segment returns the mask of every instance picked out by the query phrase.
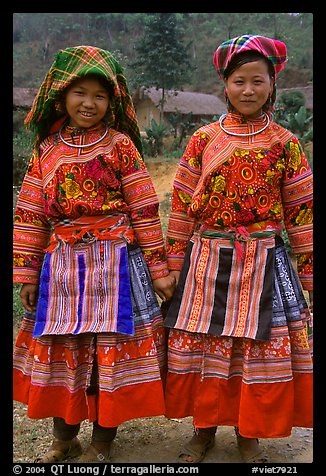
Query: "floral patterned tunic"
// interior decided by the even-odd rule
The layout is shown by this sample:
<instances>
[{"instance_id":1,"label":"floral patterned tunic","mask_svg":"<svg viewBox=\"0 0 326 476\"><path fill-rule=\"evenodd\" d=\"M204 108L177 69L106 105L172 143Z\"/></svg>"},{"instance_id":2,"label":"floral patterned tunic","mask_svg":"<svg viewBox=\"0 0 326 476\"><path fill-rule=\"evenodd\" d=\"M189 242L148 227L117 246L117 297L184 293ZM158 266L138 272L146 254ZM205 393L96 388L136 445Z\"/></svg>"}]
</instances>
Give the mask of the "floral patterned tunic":
<instances>
[{"instance_id":1,"label":"floral patterned tunic","mask_svg":"<svg viewBox=\"0 0 326 476\"><path fill-rule=\"evenodd\" d=\"M297 258L298 272L304 289L312 289L312 173L302 148L298 140L292 133L273 122L262 132L255 135L240 137L227 134L220 128L219 122L215 122L199 129L193 134L177 169L173 187L172 205L167 236L167 247L169 268L175 270L181 269L188 242L197 224L202 224L219 231L234 227L244 226L254 230L264 230L267 224L277 227L285 225L291 246ZM224 119L224 127L229 131L242 134L258 131L262 126L262 118L247 121L235 113L231 113Z\"/></svg>"},{"instance_id":2,"label":"floral patterned tunic","mask_svg":"<svg viewBox=\"0 0 326 476\"><path fill-rule=\"evenodd\" d=\"M74 148L63 143L55 133L41 143L39 149L35 150L22 185L15 213L14 236L14 281L24 283L38 283L44 255L54 225L65 219L75 219L82 216L101 216L119 213L128 215L137 240L141 248L152 278L166 276L168 272L160 221L158 213L159 202L145 164L130 138L126 135L111 129L99 144L84 148ZM63 133L64 139L73 144L88 144L100 138L104 130L103 125L98 125L86 130L80 130L67 126Z\"/></svg>"}]
</instances>

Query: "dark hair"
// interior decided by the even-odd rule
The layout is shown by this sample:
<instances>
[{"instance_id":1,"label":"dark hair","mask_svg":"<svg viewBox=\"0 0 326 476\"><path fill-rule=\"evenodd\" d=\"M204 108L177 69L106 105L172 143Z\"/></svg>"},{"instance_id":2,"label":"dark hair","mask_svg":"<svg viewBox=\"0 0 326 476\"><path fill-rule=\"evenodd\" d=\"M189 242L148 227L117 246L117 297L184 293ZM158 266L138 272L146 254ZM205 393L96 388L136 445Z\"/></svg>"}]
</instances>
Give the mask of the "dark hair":
<instances>
[{"instance_id":1,"label":"dark hair","mask_svg":"<svg viewBox=\"0 0 326 476\"><path fill-rule=\"evenodd\" d=\"M233 57L224 72L224 78L226 81L233 72L244 64L256 61L263 60L268 68L268 72L270 77L273 81L273 91L271 96L266 102L263 107L263 111L269 111L273 110L273 106L276 98L275 75L274 67L271 61L267 59L264 55L254 50L249 50L237 54ZM233 107L226 95L227 106L229 111L233 110Z\"/></svg>"},{"instance_id":2,"label":"dark hair","mask_svg":"<svg viewBox=\"0 0 326 476\"><path fill-rule=\"evenodd\" d=\"M112 109L113 111L115 107L114 98L113 87L105 77L99 74L90 72L83 76L80 76L75 79L68 85L62 90L56 101L56 105L57 115L62 115L66 112L65 103L65 99L66 95L70 88L74 86L75 83L86 78L94 79L98 80L101 85L105 88L108 93L109 97L109 106L105 115L104 120L108 123L110 122L113 116Z\"/></svg>"},{"instance_id":3,"label":"dark hair","mask_svg":"<svg viewBox=\"0 0 326 476\"><path fill-rule=\"evenodd\" d=\"M248 50L237 54L233 57L225 70L224 75L224 79L228 79L229 76L238 68L247 63L262 60L267 64L269 76L273 79L275 78L275 72L274 67L271 61L269 60L262 54L257 51L252 50Z\"/></svg>"},{"instance_id":4,"label":"dark hair","mask_svg":"<svg viewBox=\"0 0 326 476\"><path fill-rule=\"evenodd\" d=\"M102 87L106 89L109 95L113 93L113 89L109 82L104 76L97 73L90 72L82 76L77 77L68 85L66 87L62 92L62 97L65 97L65 95L69 89L75 85L75 83L76 83L84 79L94 79L98 81L101 85Z\"/></svg>"}]
</instances>

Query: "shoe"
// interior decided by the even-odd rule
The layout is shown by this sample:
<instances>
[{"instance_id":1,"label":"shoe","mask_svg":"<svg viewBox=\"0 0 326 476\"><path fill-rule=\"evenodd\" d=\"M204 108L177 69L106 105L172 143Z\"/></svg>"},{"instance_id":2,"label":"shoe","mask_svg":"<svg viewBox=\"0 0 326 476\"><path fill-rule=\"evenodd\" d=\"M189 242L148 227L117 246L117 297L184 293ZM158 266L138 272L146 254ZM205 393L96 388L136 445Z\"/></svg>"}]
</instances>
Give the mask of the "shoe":
<instances>
[{"instance_id":1,"label":"shoe","mask_svg":"<svg viewBox=\"0 0 326 476\"><path fill-rule=\"evenodd\" d=\"M77 437L76 437L71 440L61 440L55 439L52 443L49 449L43 456L39 457L34 460L35 463L52 463L56 462L63 461L68 458L78 457L82 452L81 445Z\"/></svg>"},{"instance_id":2,"label":"shoe","mask_svg":"<svg viewBox=\"0 0 326 476\"><path fill-rule=\"evenodd\" d=\"M268 459L266 454L259 444L259 440L256 438L248 438L241 436L239 432L238 427L234 427L235 429L239 451L244 462L249 463L267 463Z\"/></svg>"},{"instance_id":3,"label":"shoe","mask_svg":"<svg viewBox=\"0 0 326 476\"><path fill-rule=\"evenodd\" d=\"M107 448L106 455L105 455L92 444L88 447L86 451L81 455L77 462L80 463L85 463L92 462L101 463L108 462L110 457L110 453L112 442L109 442Z\"/></svg>"},{"instance_id":4,"label":"shoe","mask_svg":"<svg viewBox=\"0 0 326 476\"><path fill-rule=\"evenodd\" d=\"M196 429L194 435L191 439L181 450L179 454L179 461L183 463L188 463L192 464L201 462L205 457L208 450L214 446L215 442L215 434L213 435L204 431L201 431L201 429ZM189 456L192 458L192 461L188 461L182 457Z\"/></svg>"}]
</instances>

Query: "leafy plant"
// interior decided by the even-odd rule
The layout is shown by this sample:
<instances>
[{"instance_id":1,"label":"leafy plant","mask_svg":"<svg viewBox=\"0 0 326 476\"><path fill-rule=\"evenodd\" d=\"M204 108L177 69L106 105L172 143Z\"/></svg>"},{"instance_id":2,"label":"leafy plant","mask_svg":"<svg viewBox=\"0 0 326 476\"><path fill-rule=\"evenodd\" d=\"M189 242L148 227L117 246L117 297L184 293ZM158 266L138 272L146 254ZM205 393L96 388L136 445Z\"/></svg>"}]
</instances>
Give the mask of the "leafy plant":
<instances>
[{"instance_id":1,"label":"leafy plant","mask_svg":"<svg viewBox=\"0 0 326 476\"><path fill-rule=\"evenodd\" d=\"M159 124L152 118L150 128L144 128L147 136L147 144L149 147L149 154L156 156L162 154L163 148L163 140L164 136L168 133L168 127L163 124Z\"/></svg>"},{"instance_id":2,"label":"leafy plant","mask_svg":"<svg viewBox=\"0 0 326 476\"><path fill-rule=\"evenodd\" d=\"M301 106L305 106L305 99L304 94L300 91L290 91L286 92L283 92L281 96L281 103L283 106L284 110L288 113L294 113L298 111Z\"/></svg>"},{"instance_id":3,"label":"leafy plant","mask_svg":"<svg viewBox=\"0 0 326 476\"><path fill-rule=\"evenodd\" d=\"M21 284L14 284L13 287L13 316L15 325L19 326L23 317L25 312L24 308L21 303L19 292L20 293Z\"/></svg>"},{"instance_id":4,"label":"leafy plant","mask_svg":"<svg viewBox=\"0 0 326 476\"><path fill-rule=\"evenodd\" d=\"M16 187L20 186L28 165L32 152L32 136L31 132L24 127L23 122L25 114L24 112L17 110L19 111L14 111L13 118L13 185Z\"/></svg>"},{"instance_id":5,"label":"leafy plant","mask_svg":"<svg viewBox=\"0 0 326 476\"><path fill-rule=\"evenodd\" d=\"M213 120L208 120L204 118L201 118L201 122L202 122L206 125L212 122L215 122L219 120L220 116L221 115L214 115L212 119Z\"/></svg>"},{"instance_id":6,"label":"leafy plant","mask_svg":"<svg viewBox=\"0 0 326 476\"><path fill-rule=\"evenodd\" d=\"M297 136L303 146L308 142L313 140L313 130L312 125L313 121L313 117L305 106L305 99L303 93L299 91L292 91L288 92L284 92L279 100L276 104L274 116L274 120L284 127L288 129Z\"/></svg>"},{"instance_id":7,"label":"leafy plant","mask_svg":"<svg viewBox=\"0 0 326 476\"><path fill-rule=\"evenodd\" d=\"M167 117L169 121L173 128L174 137L180 137L177 144L177 148L181 146L183 140L187 134L191 134L196 126L196 122L194 122L192 112L184 116L181 112L177 111L176 113L170 113Z\"/></svg>"},{"instance_id":8,"label":"leafy plant","mask_svg":"<svg viewBox=\"0 0 326 476\"><path fill-rule=\"evenodd\" d=\"M296 113L289 113L282 117L277 120L282 126L290 130L295 134L303 145L309 141L313 140L313 130L311 126L313 120L313 116L309 114L308 110L302 105Z\"/></svg>"}]
</instances>

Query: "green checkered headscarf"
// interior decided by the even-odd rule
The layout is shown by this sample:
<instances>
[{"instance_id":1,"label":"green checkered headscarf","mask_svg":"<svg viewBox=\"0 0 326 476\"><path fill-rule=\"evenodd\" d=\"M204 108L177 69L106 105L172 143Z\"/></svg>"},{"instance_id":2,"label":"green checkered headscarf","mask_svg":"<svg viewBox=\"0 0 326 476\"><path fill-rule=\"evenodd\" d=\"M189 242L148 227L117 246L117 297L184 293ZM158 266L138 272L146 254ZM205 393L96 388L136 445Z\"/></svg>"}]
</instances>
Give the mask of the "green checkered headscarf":
<instances>
[{"instance_id":1,"label":"green checkered headscarf","mask_svg":"<svg viewBox=\"0 0 326 476\"><path fill-rule=\"evenodd\" d=\"M63 92L74 80L82 78L89 74L97 74L108 83L110 93L108 111L105 118L109 126L121 132L128 134L142 155L142 148L139 128L134 107L123 72L123 69L110 52L96 47L88 46L78 46L61 50L56 54L54 62L40 87L31 109L25 120L25 124L35 132L35 142L38 143L51 133L53 124L65 115L62 105Z\"/></svg>"}]
</instances>

